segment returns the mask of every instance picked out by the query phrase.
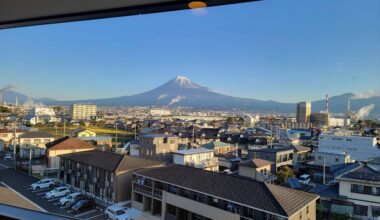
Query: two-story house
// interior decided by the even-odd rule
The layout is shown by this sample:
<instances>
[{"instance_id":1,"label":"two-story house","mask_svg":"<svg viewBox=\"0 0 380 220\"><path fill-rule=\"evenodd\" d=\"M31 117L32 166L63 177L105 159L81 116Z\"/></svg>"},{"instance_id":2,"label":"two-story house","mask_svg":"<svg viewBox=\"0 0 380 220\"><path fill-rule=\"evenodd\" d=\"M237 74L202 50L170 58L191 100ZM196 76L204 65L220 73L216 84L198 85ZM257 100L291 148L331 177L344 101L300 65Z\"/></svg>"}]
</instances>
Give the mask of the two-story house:
<instances>
[{"instance_id":1,"label":"two-story house","mask_svg":"<svg viewBox=\"0 0 380 220\"><path fill-rule=\"evenodd\" d=\"M171 152L177 151L178 149L178 137L173 135L161 134L147 134L140 137L139 154L140 157L143 157L149 159L157 160L161 161L170 162L172 161L172 156Z\"/></svg>"},{"instance_id":2,"label":"two-story house","mask_svg":"<svg viewBox=\"0 0 380 220\"><path fill-rule=\"evenodd\" d=\"M238 172L239 175L242 176L254 179L261 182L266 182L271 183L276 180L276 176L275 175L271 173L271 167L273 163L274 162L257 158L245 161L239 163Z\"/></svg>"},{"instance_id":3,"label":"two-story house","mask_svg":"<svg viewBox=\"0 0 380 220\"><path fill-rule=\"evenodd\" d=\"M95 148L96 147L84 141L82 141L72 137L67 136L58 139L52 142L50 142L45 145L47 150L48 167L51 168L59 168L60 162L60 155L79 152L84 151L94 150Z\"/></svg>"},{"instance_id":4,"label":"two-story house","mask_svg":"<svg viewBox=\"0 0 380 220\"><path fill-rule=\"evenodd\" d=\"M286 166L292 166L293 162L293 157L294 151L293 147L287 146L275 146L271 147L258 149L249 149L248 152L248 158L253 159L257 158L267 160L273 162L272 167L272 172L274 173L277 171L279 167Z\"/></svg>"},{"instance_id":5,"label":"two-story house","mask_svg":"<svg viewBox=\"0 0 380 220\"><path fill-rule=\"evenodd\" d=\"M142 168L148 168L162 166L162 163L150 160L113 153L111 152L94 150L92 151L84 151L75 153L60 155L60 180L64 183L107 204L108 203L116 203L127 200L131 198L131 192L133 173L135 171Z\"/></svg>"},{"instance_id":6,"label":"two-story house","mask_svg":"<svg viewBox=\"0 0 380 220\"><path fill-rule=\"evenodd\" d=\"M178 165L170 165L172 166L136 171L132 192L132 207L143 212L150 215L151 219L179 219L183 220L194 219L243 220L267 220L269 219L284 220L288 219L295 220L303 219L316 220L316 201L319 197L316 195L279 186L272 184L263 183L252 179L202 170L191 167Z\"/></svg>"},{"instance_id":7,"label":"two-story house","mask_svg":"<svg viewBox=\"0 0 380 220\"><path fill-rule=\"evenodd\" d=\"M181 150L173 152L173 162L174 164L185 165L193 167L211 171L218 171L219 167L218 158L214 157L214 151L209 149L201 148L195 148L193 149Z\"/></svg>"},{"instance_id":8,"label":"two-story house","mask_svg":"<svg viewBox=\"0 0 380 220\"><path fill-rule=\"evenodd\" d=\"M41 132L37 131L38 132L27 132L22 134L18 136L19 149L20 149L19 153L20 157L24 158L29 156L36 157L44 156L46 153L46 148L45 144L54 141L54 136L50 134L45 132Z\"/></svg>"}]
</instances>

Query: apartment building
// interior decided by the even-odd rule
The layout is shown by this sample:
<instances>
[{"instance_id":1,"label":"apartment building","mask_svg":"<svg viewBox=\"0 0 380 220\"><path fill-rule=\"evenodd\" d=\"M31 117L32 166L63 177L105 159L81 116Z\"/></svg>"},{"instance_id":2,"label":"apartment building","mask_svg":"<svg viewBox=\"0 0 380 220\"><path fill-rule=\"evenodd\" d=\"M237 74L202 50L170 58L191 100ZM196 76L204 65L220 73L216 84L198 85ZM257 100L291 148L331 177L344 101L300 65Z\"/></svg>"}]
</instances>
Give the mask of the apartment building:
<instances>
[{"instance_id":1,"label":"apartment building","mask_svg":"<svg viewBox=\"0 0 380 220\"><path fill-rule=\"evenodd\" d=\"M271 219L282 220L289 219L294 220L305 219L316 220L316 201L319 197L312 194L283 187L236 176L217 173L180 165L172 165L170 166L135 172L132 193L132 207L150 215L152 219L179 219L183 220L192 219L245 220L263 220Z\"/></svg>"},{"instance_id":2,"label":"apartment building","mask_svg":"<svg viewBox=\"0 0 380 220\"><path fill-rule=\"evenodd\" d=\"M178 149L178 137L173 135L161 134L147 134L141 136L139 142L140 140L139 151L139 156L142 157L149 159L157 160L161 161L170 162L172 161L172 156L171 152L177 151Z\"/></svg>"},{"instance_id":3,"label":"apartment building","mask_svg":"<svg viewBox=\"0 0 380 220\"><path fill-rule=\"evenodd\" d=\"M82 104L74 104L69 107L70 118L73 120L89 120L92 116L96 116L97 111L97 107L96 105Z\"/></svg>"},{"instance_id":4,"label":"apartment building","mask_svg":"<svg viewBox=\"0 0 380 220\"><path fill-rule=\"evenodd\" d=\"M66 136L58 139L52 142L50 142L45 145L47 150L48 167L51 168L59 168L60 164L60 155L74 153L83 151L87 151L94 150L95 148L96 147L86 142L79 140L78 139Z\"/></svg>"},{"instance_id":5,"label":"apartment building","mask_svg":"<svg viewBox=\"0 0 380 220\"><path fill-rule=\"evenodd\" d=\"M232 144L227 143L218 141L215 141L204 144L203 143L202 147L208 149L212 149L216 155L223 154L235 154L237 150L237 146L236 146Z\"/></svg>"},{"instance_id":6,"label":"apartment building","mask_svg":"<svg viewBox=\"0 0 380 220\"><path fill-rule=\"evenodd\" d=\"M199 149L193 149L181 150L173 152L173 162L174 164L183 165L189 166L201 169L212 171L218 171L219 167L218 158L214 157L214 151L209 149L201 148L197 148Z\"/></svg>"},{"instance_id":7,"label":"apartment building","mask_svg":"<svg viewBox=\"0 0 380 220\"><path fill-rule=\"evenodd\" d=\"M248 150L248 158L253 159L257 158L270 161L273 162L272 167L272 172L275 173L278 169L279 167L284 166L290 166L293 164L293 160L294 148L290 146L275 146L271 147L258 149L252 149Z\"/></svg>"},{"instance_id":8,"label":"apartment building","mask_svg":"<svg viewBox=\"0 0 380 220\"><path fill-rule=\"evenodd\" d=\"M106 203L116 203L131 199L131 193L133 173L138 169L162 166L162 163L157 162L140 158L127 156L103 151L94 150L92 151L86 151L69 154L60 155L60 180L64 183L81 191L97 199Z\"/></svg>"},{"instance_id":9,"label":"apartment building","mask_svg":"<svg viewBox=\"0 0 380 220\"><path fill-rule=\"evenodd\" d=\"M9 129L1 129L0 132L0 141L1 139L4 143L4 146L5 148L12 144L13 144L14 136L14 130ZM18 138L21 134L25 133L25 131L18 129L16 131L16 138Z\"/></svg>"},{"instance_id":10,"label":"apartment building","mask_svg":"<svg viewBox=\"0 0 380 220\"><path fill-rule=\"evenodd\" d=\"M270 183L276 180L276 176L275 175L271 173L271 168L272 162L266 160L260 159L256 158L258 159L253 159L245 161L239 163L238 172L239 175L242 176L254 179L261 182L266 182Z\"/></svg>"},{"instance_id":11,"label":"apartment building","mask_svg":"<svg viewBox=\"0 0 380 220\"><path fill-rule=\"evenodd\" d=\"M361 161L365 161L371 158L380 157L380 147L377 143L376 137L355 136L348 133L339 132L341 133L325 133L319 135L318 148L318 152L328 152L345 153L351 155L352 160Z\"/></svg>"}]
</instances>

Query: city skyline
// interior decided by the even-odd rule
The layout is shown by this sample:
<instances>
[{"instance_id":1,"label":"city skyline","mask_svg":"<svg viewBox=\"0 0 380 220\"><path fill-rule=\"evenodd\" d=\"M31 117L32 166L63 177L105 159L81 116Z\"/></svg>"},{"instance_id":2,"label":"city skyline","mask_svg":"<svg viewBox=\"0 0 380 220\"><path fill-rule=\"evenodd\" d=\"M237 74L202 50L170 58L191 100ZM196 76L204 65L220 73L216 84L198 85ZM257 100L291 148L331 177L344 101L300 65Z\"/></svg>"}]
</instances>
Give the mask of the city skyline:
<instances>
[{"instance_id":1,"label":"city skyline","mask_svg":"<svg viewBox=\"0 0 380 220\"><path fill-rule=\"evenodd\" d=\"M178 75L184 75L195 82L221 93L233 96L292 103L302 100L320 100L328 93L332 96L350 92L357 94L369 92L378 94L378 86L376 80L380 67L379 42L380 30L376 29L380 23L378 1L369 1L365 4L353 1L319 1L315 3L305 3L301 1L279 2L262 1L250 3L210 8L202 15L184 11L138 16L30 27L21 29L3 30L0 40L3 44L0 53L0 74L2 78L1 86L11 83L16 85L16 90L33 97L45 97L63 100L105 98L137 94L156 87ZM69 91L65 85L70 85Z\"/></svg>"}]
</instances>

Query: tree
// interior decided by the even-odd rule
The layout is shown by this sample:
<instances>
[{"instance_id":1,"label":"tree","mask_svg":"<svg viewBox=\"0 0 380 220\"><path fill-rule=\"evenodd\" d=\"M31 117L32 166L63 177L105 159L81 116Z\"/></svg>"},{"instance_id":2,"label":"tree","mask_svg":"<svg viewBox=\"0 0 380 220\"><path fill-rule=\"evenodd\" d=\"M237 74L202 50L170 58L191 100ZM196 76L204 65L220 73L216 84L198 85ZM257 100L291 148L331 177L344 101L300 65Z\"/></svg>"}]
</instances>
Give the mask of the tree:
<instances>
[{"instance_id":1,"label":"tree","mask_svg":"<svg viewBox=\"0 0 380 220\"><path fill-rule=\"evenodd\" d=\"M290 177L294 176L293 171L290 167L286 166L282 167L278 170L276 174L277 178L277 183L280 184L285 183L289 177Z\"/></svg>"},{"instance_id":2,"label":"tree","mask_svg":"<svg viewBox=\"0 0 380 220\"><path fill-rule=\"evenodd\" d=\"M9 109L9 108L4 106L0 106L0 113L11 113L11 109Z\"/></svg>"}]
</instances>

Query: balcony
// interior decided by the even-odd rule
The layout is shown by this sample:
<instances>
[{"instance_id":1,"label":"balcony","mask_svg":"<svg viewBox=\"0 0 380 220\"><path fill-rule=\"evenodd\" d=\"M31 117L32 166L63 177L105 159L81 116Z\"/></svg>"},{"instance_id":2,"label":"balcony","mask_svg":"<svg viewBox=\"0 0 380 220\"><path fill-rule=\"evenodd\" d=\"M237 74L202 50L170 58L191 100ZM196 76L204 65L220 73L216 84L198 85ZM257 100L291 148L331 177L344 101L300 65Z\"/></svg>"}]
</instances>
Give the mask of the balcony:
<instances>
[{"instance_id":1,"label":"balcony","mask_svg":"<svg viewBox=\"0 0 380 220\"><path fill-rule=\"evenodd\" d=\"M145 185L142 184L137 182L133 182L133 190L137 192L138 192L155 197L159 199L163 198L162 197L162 190L158 189L153 189L152 187Z\"/></svg>"},{"instance_id":2,"label":"balcony","mask_svg":"<svg viewBox=\"0 0 380 220\"><path fill-rule=\"evenodd\" d=\"M209 168L210 167L214 167L219 165L218 160L217 158L212 158L210 159L204 160L197 163L193 162L187 162L185 165L201 169Z\"/></svg>"}]
</instances>

